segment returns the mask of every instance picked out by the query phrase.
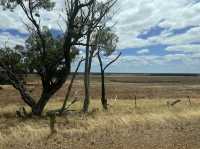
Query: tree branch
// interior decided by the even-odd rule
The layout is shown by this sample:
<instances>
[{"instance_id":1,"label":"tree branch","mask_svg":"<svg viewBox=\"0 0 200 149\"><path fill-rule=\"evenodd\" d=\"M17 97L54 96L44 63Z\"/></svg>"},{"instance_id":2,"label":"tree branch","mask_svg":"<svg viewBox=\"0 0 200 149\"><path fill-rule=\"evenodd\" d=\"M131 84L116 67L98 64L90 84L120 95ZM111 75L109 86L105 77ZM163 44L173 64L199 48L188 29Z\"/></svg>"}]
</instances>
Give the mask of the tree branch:
<instances>
[{"instance_id":1,"label":"tree branch","mask_svg":"<svg viewBox=\"0 0 200 149\"><path fill-rule=\"evenodd\" d=\"M72 76L72 78L68 87L67 93L65 97L65 99L63 103L63 105L60 111L60 113L62 113L66 107L67 102L69 98L70 93L72 88L73 83L78 71L80 66L83 61L85 61L85 59L81 58L81 59L78 64L75 71Z\"/></svg>"},{"instance_id":2,"label":"tree branch","mask_svg":"<svg viewBox=\"0 0 200 149\"><path fill-rule=\"evenodd\" d=\"M111 61L104 67L104 71L113 63L120 57L122 53L120 52L116 58Z\"/></svg>"}]
</instances>

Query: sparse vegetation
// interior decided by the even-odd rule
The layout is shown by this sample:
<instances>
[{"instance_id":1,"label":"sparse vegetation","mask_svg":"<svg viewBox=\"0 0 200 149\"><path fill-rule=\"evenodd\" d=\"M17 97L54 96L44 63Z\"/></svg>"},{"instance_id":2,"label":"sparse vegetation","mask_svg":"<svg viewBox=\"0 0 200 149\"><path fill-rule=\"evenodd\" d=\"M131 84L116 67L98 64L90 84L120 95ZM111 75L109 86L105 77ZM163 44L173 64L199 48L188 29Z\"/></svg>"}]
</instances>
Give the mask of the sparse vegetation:
<instances>
[{"instance_id":1,"label":"sparse vegetation","mask_svg":"<svg viewBox=\"0 0 200 149\"><path fill-rule=\"evenodd\" d=\"M140 17L145 18L145 14L151 14L151 5L144 5L147 13L142 13L140 9L136 10L136 24L132 24L128 19L133 19L129 13L125 14L130 18L124 18L121 14L122 20L129 22L128 26L137 28L142 27L139 31L134 32L133 40L127 28L121 24L117 28L124 31L123 35L118 37L117 32L112 21L112 15L111 10L118 0L64 0L58 4L62 7L57 9L55 0L1 0L0 5L1 11L13 13L20 9L24 14L25 18L21 19L29 34L13 29L0 29L0 33L4 33L4 36L18 37L23 36L24 46L16 44L15 46L7 45L7 41L0 49L0 149L74 149L78 148L87 149L126 149L130 148L139 149L200 149L200 118L200 94L200 76L191 74L181 76L160 74L160 76L143 74L133 76L129 74L123 75L106 74L106 69L119 59L122 53L117 51L117 44L122 37L131 37L130 43L137 42L133 48L139 50L134 53L142 60L143 65L156 60L156 65L164 64L160 56L173 51L178 53L174 59L172 54L165 55L164 61L169 62L173 61L178 64L178 60L184 61L188 52L195 59L199 57L194 56L193 47L186 52L186 48L191 47L184 42L185 46L176 45L179 51L175 51L173 46L175 40L167 40L168 35L173 36L177 34L189 34L195 25L181 29L177 28L178 24L168 21L167 26L163 18L159 16L153 24L160 23L155 27L149 24L149 29L145 29L144 24L148 24L139 21ZM131 46L126 47L127 41L119 43L126 50L124 60L131 61L129 57ZM150 59L146 57L155 48L162 48L166 50L158 56L151 55ZM99 66L100 74L96 75L91 72L94 58ZM71 70L72 64L77 58L80 53L82 56L72 74ZM79 74L79 68L84 61L84 72ZM58 14L51 15L43 16L49 11L54 11ZM55 21L61 30L54 30ZM164 42L157 38L157 34L163 38ZM170 24L176 24L175 28L171 29ZM59 17L54 21L50 16ZM141 7L143 3L138 2L137 5ZM140 61L135 56L134 61ZM146 50L145 45L151 46ZM182 53L179 48L185 49ZM45 27L46 22L50 23ZM172 43L164 45L170 41ZM193 60L187 59L188 62Z\"/></svg>"},{"instance_id":2,"label":"sparse vegetation","mask_svg":"<svg viewBox=\"0 0 200 149\"><path fill-rule=\"evenodd\" d=\"M158 149L163 148L170 149L172 148L177 149L182 148L191 149L198 149L200 145L198 139L199 132L200 128L199 123L200 107L200 103L195 92L199 90L199 85L190 85L191 78L185 78L183 82L179 84L176 84L176 91L170 84L162 83L150 87L152 88L156 87L157 88L153 97L148 98L149 92L148 83L137 83L134 88L137 92L137 108L135 108L135 104L134 95L127 98L126 95L131 93L132 89L128 90L125 85L119 89L125 94L119 93L119 98L115 101L115 94L109 91L114 90L114 87L121 86L122 83L112 82L113 79L121 81L121 77L106 77L106 81L109 99L108 97L109 108L106 112L101 109L101 105L100 98L91 99L92 103L87 114L80 113L82 106L82 100L78 100L75 104L71 105L67 113L54 119L55 117L50 118L48 115L44 115L40 118L34 117L30 118L20 117L16 117L15 111L21 107L25 107L27 111L32 110L23 104L20 100L16 101L17 97L11 86L1 86L5 89L0 93L0 148L16 148L25 149L42 148L47 149L51 148L58 149L64 148L68 149L75 148L127 148L131 146L137 149ZM45 109L45 112L53 110L62 105L63 101L60 100L65 93L66 87L63 87ZM101 97L100 93L98 89L101 81L100 76L96 77L92 76L93 87L91 93L99 93L99 97ZM85 90L80 90L83 83L82 77L78 76L74 83L74 88L79 89L79 93L83 94ZM185 89L192 91L190 95L190 99L193 104L189 104L187 96L183 94L176 94L185 91L182 84L188 80L188 82L184 84ZM167 101L172 102L176 99L182 101L174 106L167 107ZM177 96L172 97L174 98L167 97L168 91L166 93L166 87L170 92L172 87L172 89ZM138 77L129 78L131 82L138 79ZM69 96L69 101L73 100L73 96ZM78 99L82 99L82 97L78 94ZM144 82L146 82L145 77L142 77ZM93 97L98 97L98 95L94 94ZM41 84L35 84L39 87ZM40 91L39 89L35 91ZM7 101L2 99L7 99Z\"/></svg>"},{"instance_id":3,"label":"sparse vegetation","mask_svg":"<svg viewBox=\"0 0 200 149\"><path fill-rule=\"evenodd\" d=\"M7 148L25 149L42 148L47 149L51 148L58 149L65 148L77 148L123 148L130 147L148 149L172 148L176 149L181 148L191 148L196 149L200 146L198 139L199 126L200 104L198 100L192 100L196 105L191 107L185 103L187 103L187 99L175 107L168 109L166 105L166 100L142 100L138 101L138 108L134 109L134 104L132 100L126 100L110 101L111 107L110 106L109 111L105 112L98 110L101 103L97 100L92 100L92 106L87 115L80 114L79 112L68 113L68 116L58 117L56 118L55 129L57 133L52 134L49 125L49 118L45 117L38 119L33 118L25 120L16 118L14 114L14 110L17 109L17 106L9 105L5 107L1 107L0 113L0 148ZM54 109L62 102L53 102L45 109ZM80 111L82 103L79 102L70 107L75 110Z\"/></svg>"}]
</instances>

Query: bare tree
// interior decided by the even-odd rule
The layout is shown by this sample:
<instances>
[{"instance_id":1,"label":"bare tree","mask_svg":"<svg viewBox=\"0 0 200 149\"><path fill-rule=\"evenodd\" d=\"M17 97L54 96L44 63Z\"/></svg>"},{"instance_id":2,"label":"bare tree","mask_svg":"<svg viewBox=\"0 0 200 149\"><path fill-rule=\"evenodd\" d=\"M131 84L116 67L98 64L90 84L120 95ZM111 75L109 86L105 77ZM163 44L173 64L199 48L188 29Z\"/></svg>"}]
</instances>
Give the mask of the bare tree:
<instances>
[{"instance_id":1,"label":"bare tree","mask_svg":"<svg viewBox=\"0 0 200 149\"><path fill-rule=\"evenodd\" d=\"M120 53L112 60L104 67L103 64L102 59L100 55L100 52L98 52L98 58L100 66L101 72L101 102L104 109L106 110L108 109L107 104L108 106L106 95L105 80L105 73L106 69L120 57L121 53Z\"/></svg>"},{"instance_id":2,"label":"bare tree","mask_svg":"<svg viewBox=\"0 0 200 149\"><path fill-rule=\"evenodd\" d=\"M94 36L98 30L98 29L105 20L106 14L107 16L109 12L113 6L117 1L118 0L109 0L102 2L95 0L93 4L93 5L88 6L89 17L87 30L86 43L86 47L85 54L86 52L85 69L84 79L85 95L83 107L83 112L87 112L89 107L90 101L90 73L91 69L92 59L94 57L95 53L97 50L96 46L92 44Z\"/></svg>"},{"instance_id":3,"label":"bare tree","mask_svg":"<svg viewBox=\"0 0 200 149\"><path fill-rule=\"evenodd\" d=\"M59 111L59 114L62 114L66 109L67 102L69 98L72 88L74 81L76 77L76 75L78 71L81 64L85 59L81 58L81 60L79 61L74 73L73 74L71 80L69 84L65 98L65 99L61 108Z\"/></svg>"},{"instance_id":4,"label":"bare tree","mask_svg":"<svg viewBox=\"0 0 200 149\"><path fill-rule=\"evenodd\" d=\"M110 27L106 27L103 23L102 25L96 33L94 37L94 39L92 43L94 44L93 48L96 49L97 49L97 53L100 66L101 74L101 99L102 105L105 110L107 110L108 106L107 108L106 88L105 90L105 72L108 67L112 64L120 57L121 53L120 53L112 60L103 66L105 62L103 61L102 56L106 57L111 56L116 49L118 41L118 36L112 31Z\"/></svg>"}]
</instances>

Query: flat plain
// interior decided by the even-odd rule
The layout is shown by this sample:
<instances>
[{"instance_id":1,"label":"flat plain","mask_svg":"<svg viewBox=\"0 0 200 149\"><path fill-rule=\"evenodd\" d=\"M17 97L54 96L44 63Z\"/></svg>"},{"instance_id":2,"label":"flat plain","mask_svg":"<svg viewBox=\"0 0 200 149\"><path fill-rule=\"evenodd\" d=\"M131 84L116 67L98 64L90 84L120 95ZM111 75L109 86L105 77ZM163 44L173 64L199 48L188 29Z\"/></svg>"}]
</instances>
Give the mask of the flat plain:
<instances>
[{"instance_id":1,"label":"flat plain","mask_svg":"<svg viewBox=\"0 0 200 149\"><path fill-rule=\"evenodd\" d=\"M0 148L5 149L9 149L13 148L20 149L68 149L84 148L105 149L178 149L199 149L200 147L200 87L200 76L129 76L115 75L106 77L107 96L109 103L109 111L103 111L100 104L100 76L93 75L91 82L91 104L89 113L85 114L81 113L82 101L84 93L82 76L78 76L74 84L70 99L76 98L80 100L70 108L75 111L61 117L57 117L55 127L56 133L51 134L49 126L49 118L45 115L41 118L17 118L15 111L24 105L27 110L29 109L21 102L19 94L10 85L2 85L0 91ZM46 110L59 108L62 103L69 81L63 87L52 99L46 108ZM41 86L36 77L31 77L27 79L27 87L34 97L37 97L40 92ZM182 101L173 106L167 104L176 100ZM137 100L137 105L135 105L135 96Z\"/></svg>"}]
</instances>

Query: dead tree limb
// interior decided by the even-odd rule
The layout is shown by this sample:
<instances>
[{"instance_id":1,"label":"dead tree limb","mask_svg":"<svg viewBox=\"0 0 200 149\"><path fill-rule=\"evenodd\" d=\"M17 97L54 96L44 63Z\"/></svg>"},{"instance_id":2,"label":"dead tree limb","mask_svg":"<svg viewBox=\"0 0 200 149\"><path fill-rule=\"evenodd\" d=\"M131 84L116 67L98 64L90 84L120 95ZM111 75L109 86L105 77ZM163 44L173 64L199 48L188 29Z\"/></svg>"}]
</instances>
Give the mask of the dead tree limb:
<instances>
[{"instance_id":1,"label":"dead tree limb","mask_svg":"<svg viewBox=\"0 0 200 149\"><path fill-rule=\"evenodd\" d=\"M62 107L60 111L60 113L61 115L64 111L66 107L67 102L69 98L70 93L73 85L73 83L76 77L78 71L81 64L85 59L81 58L81 59L78 64L75 71L72 76L72 78L68 87L64 102L63 103Z\"/></svg>"},{"instance_id":2,"label":"dead tree limb","mask_svg":"<svg viewBox=\"0 0 200 149\"><path fill-rule=\"evenodd\" d=\"M167 101L168 108L170 106L175 106L176 104L181 102L181 100L176 100L172 102Z\"/></svg>"},{"instance_id":3,"label":"dead tree limb","mask_svg":"<svg viewBox=\"0 0 200 149\"><path fill-rule=\"evenodd\" d=\"M100 55L100 51L98 51L98 58L101 70L101 100L103 108L106 110L108 109L108 105L106 96L105 81L105 70L113 63L121 56L121 51L118 55L118 56L111 61L103 68L103 63Z\"/></svg>"}]
</instances>

